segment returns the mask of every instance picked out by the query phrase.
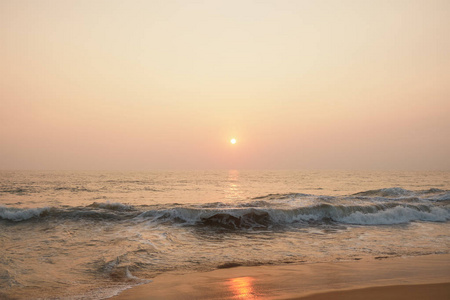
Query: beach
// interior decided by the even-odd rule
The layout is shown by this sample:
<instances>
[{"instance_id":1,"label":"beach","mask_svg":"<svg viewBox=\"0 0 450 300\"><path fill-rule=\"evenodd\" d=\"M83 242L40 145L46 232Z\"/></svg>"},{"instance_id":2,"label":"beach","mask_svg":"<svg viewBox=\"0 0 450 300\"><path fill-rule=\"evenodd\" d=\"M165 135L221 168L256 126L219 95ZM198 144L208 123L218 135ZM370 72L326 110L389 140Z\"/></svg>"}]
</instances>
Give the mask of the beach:
<instances>
[{"instance_id":1,"label":"beach","mask_svg":"<svg viewBox=\"0 0 450 300\"><path fill-rule=\"evenodd\" d=\"M1 71L0 83L0 300L209 299L450 299L450 57L450 0L358 1L353 0L289 1L217 0L211 1L119 0L0 0Z\"/></svg>"},{"instance_id":2,"label":"beach","mask_svg":"<svg viewBox=\"0 0 450 300\"><path fill-rule=\"evenodd\" d=\"M415 257L380 258L368 260L274 266L240 267L180 275L176 274L165 274L158 276L150 283L129 289L116 296L112 300L143 299L307 299L311 300L328 299L450 299L450 254Z\"/></svg>"},{"instance_id":3,"label":"beach","mask_svg":"<svg viewBox=\"0 0 450 300\"><path fill-rule=\"evenodd\" d=\"M290 1L216 0L212 1L120 0L0 0L1 73L0 81L0 300L277 299L450 300L450 0L366 1L344 0Z\"/></svg>"},{"instance_id":4,"label":"beach","mask_svg":"<svg viewBox=\"0 0 450 300\"><path fill-rule=\"evenodd\" d=\"M22 171L0 172L0 299L106 299L119 295L125 299L181 299L235 299L253 297L272 299L292 298L339 290L400 286L449 282L450 216L450 172L270 171L231 171L130 172L68 172L54 171L42 172Z\"/></svg>"}]
</instances>

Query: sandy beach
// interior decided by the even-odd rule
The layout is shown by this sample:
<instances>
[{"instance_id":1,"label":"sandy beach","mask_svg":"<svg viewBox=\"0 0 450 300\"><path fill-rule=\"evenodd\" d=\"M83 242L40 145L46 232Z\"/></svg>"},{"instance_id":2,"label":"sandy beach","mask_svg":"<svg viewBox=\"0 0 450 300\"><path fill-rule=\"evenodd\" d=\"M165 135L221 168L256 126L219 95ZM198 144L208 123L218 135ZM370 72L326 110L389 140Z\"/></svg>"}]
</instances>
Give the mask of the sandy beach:
<instances>
[{"instance_id":1,"label":"sandy beach","mask_svg":"<svg viewBox=\"0 0 450 300\"><path fill-rule=\"evenodd\" d=\"M441 284L426 284L408 285L386 286L359 289L341 290L315 294L303 297L299 297L295 299L310 300L322 300L326 299L343 300L361 299L368 300L376 300L380 299L389 300L429 299L450 299L450 283L443 283Z\"/></svg>"},{"instance_id":2,"label":"sandy beach","mask_svg":"<svg viewBox=\"0 0 450 300\"><path fill-rule=\"evenodd\" d=\"M201 1L133 0L0 0L0 233L0 300L210 299L275 299L450 300L450 0L365 1L349 0L292 1L218 0Z\"/></svg>"},{"instance_id":3,"label":"sandy beach","mask_svg":"<svg viewBox=\"0 0 450 300\"><path fill-rule=\"evenodd\" d=\"M127 290L110 299L116 300L131 299L308 299L312 300L331 299L450 299L450 255L427 255L429 256L413 257L379 258L371 260L360 260L309 264L273 266L240 267L216 270L209 272L185 274L164 274L157 277L150 283Z\"/></svg>"}]
</instances>

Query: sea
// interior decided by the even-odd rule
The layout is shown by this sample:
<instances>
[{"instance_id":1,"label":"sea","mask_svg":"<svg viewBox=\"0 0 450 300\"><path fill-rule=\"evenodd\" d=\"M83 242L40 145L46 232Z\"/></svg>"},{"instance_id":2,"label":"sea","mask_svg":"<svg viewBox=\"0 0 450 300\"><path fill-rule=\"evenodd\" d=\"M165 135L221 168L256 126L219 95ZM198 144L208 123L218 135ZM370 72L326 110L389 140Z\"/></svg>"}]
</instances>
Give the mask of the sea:
<instances>
[{"instance_id":1,"label":"sea","mask_svg":"<svg viewBox=\"0 0 450 300\"><path fill-rule=\"evenodd\" d=\"M79 171L0 171L0 299L106 299L134 286L152 282L153 278L165 273L184 274L240 266L277 265L384 259L450 253L450 172L350 171L263 171L224 170L220 171L149 171L145 172Z\"/></svg>"}]
</instances>

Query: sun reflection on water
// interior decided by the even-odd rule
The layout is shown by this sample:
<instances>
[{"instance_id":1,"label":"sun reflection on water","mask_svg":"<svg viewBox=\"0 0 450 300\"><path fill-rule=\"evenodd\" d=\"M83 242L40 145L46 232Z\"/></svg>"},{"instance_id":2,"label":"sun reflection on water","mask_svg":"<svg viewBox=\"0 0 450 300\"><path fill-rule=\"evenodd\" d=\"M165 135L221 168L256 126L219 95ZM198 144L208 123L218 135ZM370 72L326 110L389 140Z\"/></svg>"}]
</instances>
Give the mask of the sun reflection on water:
<instances>
[{"instance_id":1,"label":"sun reflection on water","mask_svg":"<svg viewBox=\"0 0 450 300\"><path fill-rule=\"evenodd\" d=\"M258 297L253 285L254 278L252 277L240 277L236 278L233 278L228 280L227 284L229 288L233 295L232 299L257 299Z\"/></svg>"},{"instance_id":2,"label":"sun reflection on water","mask_svg":"<svg viewBox=\"0 0 450 300\"><path fill-rule=\"evenodd\" d=\"M228 179L229 185L227 189L225 191L225 196L227 200L238 200L242 199L242 192L240 188L239 179L239 171L237 170L229 170L228 173Z\"/></svg>"}]
</instances>

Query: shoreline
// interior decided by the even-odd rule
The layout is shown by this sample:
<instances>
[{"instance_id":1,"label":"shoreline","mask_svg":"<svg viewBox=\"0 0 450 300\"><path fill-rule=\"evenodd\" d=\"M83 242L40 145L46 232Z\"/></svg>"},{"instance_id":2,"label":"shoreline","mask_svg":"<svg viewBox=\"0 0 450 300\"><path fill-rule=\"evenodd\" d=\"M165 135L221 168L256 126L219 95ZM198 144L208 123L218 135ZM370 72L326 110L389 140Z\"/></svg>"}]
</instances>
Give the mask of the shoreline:
<instances>
[{"instance_id":1,"label":"shoreline","mask_svg":"<svg viewBox=\"0 0 450 300\"><path fill-rule=\"evenodd\" d=\"M358 299L371 300L377 300L381 299L386 300L408 300L412 299L433 300L435 299L440 300L450 299L450 282L445 283L400 285L392 285L350 289L344 290L335 290L327 292L318 293L291 299L289 300L326 300L330 299L337 300L354 300Z\"/></svg>"},{"instance_id":2,"label":"shoreline","mask_svg":"<svg viewBox=\"0 0 450 300\"><path fill-rule=\"evenodd\" d=\"M398 257L376 260L347 261L290 265L243 267L238 267L226 269L217 269L213 271L180 275L168 273L155 277L152 282L131 288L109 299L116 300L135 299L139 300L150 299L301 299L310 300L333 299L377 299L369 295L377 295L378 299L387 299L391 295L393 299L410 299L412 294L414 299L449 299L450 291L450 254L435 254L426 256L408 257Z\"/></svg>"}]
</instances>

